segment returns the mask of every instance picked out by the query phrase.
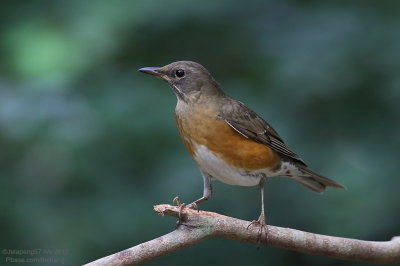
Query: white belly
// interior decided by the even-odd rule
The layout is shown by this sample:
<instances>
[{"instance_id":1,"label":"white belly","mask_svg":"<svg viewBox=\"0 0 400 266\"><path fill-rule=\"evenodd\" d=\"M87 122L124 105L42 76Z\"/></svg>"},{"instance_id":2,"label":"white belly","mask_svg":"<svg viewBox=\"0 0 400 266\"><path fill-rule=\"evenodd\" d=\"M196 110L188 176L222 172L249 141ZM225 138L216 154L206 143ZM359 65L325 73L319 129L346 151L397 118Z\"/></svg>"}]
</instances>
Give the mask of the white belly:
<instances>
[{"instance_id":1,"label":"white belly","mask_svg":"<svg viewBox=\"0 0 400 266\"><path fill-rule=\"evenodd\" d=\"M254 186L259 184L261 178L268 176L269 169L261 169L256 171L252 171L244 169L240 169L233 167L229 165L223 160L210 151L206 146L202 145L195 145L195 155L194 159L201 170L207 173L216 179L224 183L232 185L249 186Z\"/></svg>"}]
</instances>

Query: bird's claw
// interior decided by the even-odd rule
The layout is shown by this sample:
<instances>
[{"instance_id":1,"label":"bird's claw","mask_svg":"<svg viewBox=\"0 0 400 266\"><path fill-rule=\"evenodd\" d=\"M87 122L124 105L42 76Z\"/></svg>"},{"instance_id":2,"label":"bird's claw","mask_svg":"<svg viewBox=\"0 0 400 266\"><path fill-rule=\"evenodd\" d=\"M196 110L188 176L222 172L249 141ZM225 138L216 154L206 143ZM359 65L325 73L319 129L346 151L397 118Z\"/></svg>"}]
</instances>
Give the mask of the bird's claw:
<instances>
[{"instance_id":1,"label":"bird's claw","mask_svg":"<svg viewBox=\"0 0 400 266\"><path fill-rule=\"evenodd\" d=\"M176 205L179 209L178 215L179 221L178 219L177 225L179 225L181 221L183 216L182 217L182 212L183 208L187 205L185 203L181 203L180 200L180 199L177 195L172 201L172 203Z\"/></svg>"},{"instance_id":2,"label":"bird's claw","mask_svg":"<svg viewBox=\"0 0 400 266\"><path fill-rule=\"evenodd\" d=\"M194 209L198 211L199 211L199 209L197 203L195 202L192 203L187 205L185 203L181 203L179 198L177 195L173 200L172 202L179 208L178 216L179 220L177 222L177 226L180 225L183 217L183 215L182 213L184 208Z\"/></svg>"},{"instance_id":3,"label":"bird's claw","mask_svg":"<svg viewBox=\"0 0 400 266\"><path fill-rule=\"evenodd\" d=\"M246 229L248 230L252 225L254 225L259 226L258 230L258 234L257 243L260 244L261 242L268 241L268 227L265 221L265 218L260 216L261 217L257 220L252 220L254 221L250 222Z\"/></svg>"},{"instance_id":4,"label":"bird's claw","mask_svg":"<svg viewBox=\"0 0 400 266\"><path fill-rule=\"evenodd\" d=\"M177 205L178 207L180 205L180 201L179 196L177 196L173 198L172 203Z\"/></svg>"},{"instance_id":5,"label":"bird's claw","mask_svg":"<svg viewBox=\"0 0 400 266\"><path fill-rule=\"evenodd\" d=\"M199 213L199 209L198 206L196 202L194 202L186 206L188 208L197 210Z\"/></svg>"},{"instance_id":6,"label":"bird's claw","mask_svg":"<svg viewBox=\"0 0 400 266\"><path fill-rule=\"evenodd\" d=\"M177 195L172 201L172 203L181 208L182 210L183 208L184 207L197 210L198 212L199 210L198 206L196 202L196 201L191 203L187 205L185 203L181 203L180 200L180 199Z\"/></svg>"}]
</instances>

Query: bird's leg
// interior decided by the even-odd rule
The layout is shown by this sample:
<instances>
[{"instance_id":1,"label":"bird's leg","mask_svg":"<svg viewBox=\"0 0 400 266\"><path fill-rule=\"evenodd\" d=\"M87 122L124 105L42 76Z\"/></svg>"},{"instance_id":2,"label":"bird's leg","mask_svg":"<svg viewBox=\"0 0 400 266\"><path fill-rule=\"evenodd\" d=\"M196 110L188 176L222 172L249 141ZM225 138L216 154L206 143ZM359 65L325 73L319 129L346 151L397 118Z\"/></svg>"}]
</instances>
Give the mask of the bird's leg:
<instances>
[{"instance_id":1,"label":"bird's leg","mask_svg":"<svg viewBox=\"0 0 400 266\"><path fill-rule=\"evenodd\" d=\"M179 220L181 220L181 213L183 209L183 208L187 207L188 208L193 208L198 210L198 204L211 198L212 193L211 176L205 172L201 172L202 174L204 186L203 192L203 196L188 205L184 203L180 203L180 200L178 196L177 196L173 199L173 203L177 203L176 204L179 208Z\"/></svg>"},{"instance_id":2,"label":"bird's leg","mask_svg":"<svg viewBox=\"0 0 400 266\"><path fill-rule=\"evenodd\" d=\"M267 177L262 177L259 184L260 185L261 203L261 213L258 219L253 221L248 225L247 229L252 225L258 225L259 227L259 229L258 234L259 232L258 238L258 242L262 242L261 241L263 237L263 233L265 233L267 240L268 235L266 222L265 218L264 197L264 189L266 182Z\"/></svg>"},{"instance_id":3,"label":"bird's leg","mask_svg":"<svg viewBox=\"0 0 400 266\"><path fill-rule=\"evenodd\" d=\"M209 174L202 172L203 181L204 185L203 192L203 196L186 206L189 208L199 209L198 208L198 204L207 200L211 198L212 194L211 176Z\"/></svg>"}]
</instances>

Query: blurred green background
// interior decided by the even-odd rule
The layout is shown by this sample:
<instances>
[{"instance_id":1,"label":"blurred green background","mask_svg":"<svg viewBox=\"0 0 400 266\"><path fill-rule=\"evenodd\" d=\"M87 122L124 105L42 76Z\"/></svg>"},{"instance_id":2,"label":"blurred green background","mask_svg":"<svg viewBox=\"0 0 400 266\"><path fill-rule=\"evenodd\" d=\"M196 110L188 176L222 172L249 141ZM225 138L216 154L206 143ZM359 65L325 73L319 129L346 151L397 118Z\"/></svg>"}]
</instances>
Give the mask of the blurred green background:
<instances>
[{"instance_id":1,"label":"blurred green background","mask_svg":"<svg viewBox=\"0 0 400 266\"><path fill-rule=\"evenodd\" d=\"M1 214L0 249L66 249L65 265L76 265L88 262L157 237L174 229L175 219L156 215L152 210L154 204L169 203L177 195L188 204L202 194L202 178L179 139L173 116L176 99L168 86L160 80L135 72L139 67L164 65L177 60L194 60L206 66L228 94L241 100L269 121L292 148L315 170L347 186L345 191L330 189L322 195L309 191L296 183L285 179L272 179L266 186L267 220L269 224L323 234L370 240L383 241L400 234L399 176L400 162L400 1L212 1L147 0L125 1L2 1L0 11L0 188L0 208ZM151 262L146 265L354 265L346 262L269 247L257 249L255 245L222 239L212 239ZM259 187L236 187L214 182L214 197L200 208L243 219L252 220L259 216ZM12 265L4 261L7 255L2 254L0 265Z\"/></svg>"}]
</instances>

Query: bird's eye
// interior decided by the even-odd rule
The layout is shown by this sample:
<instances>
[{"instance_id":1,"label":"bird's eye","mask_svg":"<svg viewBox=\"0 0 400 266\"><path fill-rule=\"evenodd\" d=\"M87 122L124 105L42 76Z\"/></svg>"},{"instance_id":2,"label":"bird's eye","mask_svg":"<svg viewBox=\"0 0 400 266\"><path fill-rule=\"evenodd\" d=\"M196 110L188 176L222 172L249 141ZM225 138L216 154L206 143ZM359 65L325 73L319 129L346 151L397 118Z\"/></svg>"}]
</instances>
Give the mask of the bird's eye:
<instances>
[{"instance_id":1,"label":"bird's eye","mask_svg":"<svg viewBox=\"0 0 400 266\"><path fill-rule=\"evenodd\" d=\"M183 69L179 69L175 71L175 73L176 77L181 78L185 75L185 73Z\"/></svg>"}]
</instances>

